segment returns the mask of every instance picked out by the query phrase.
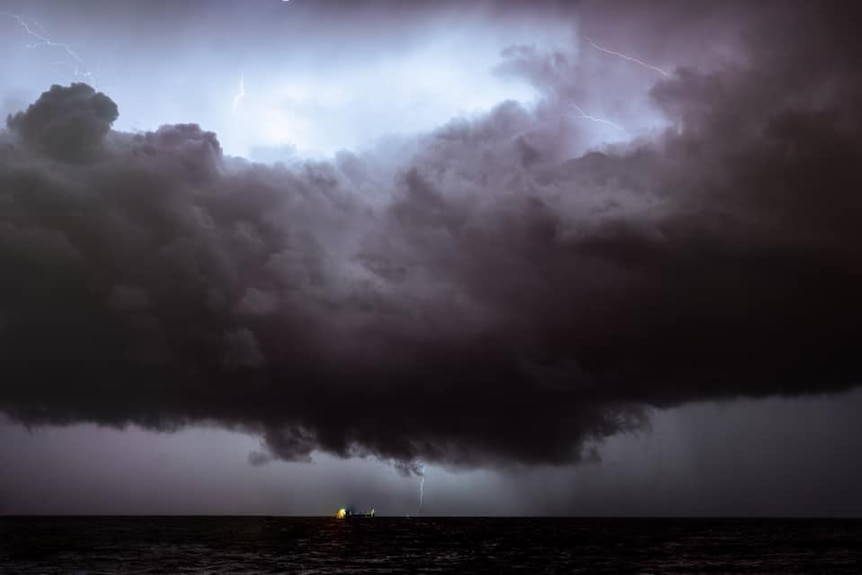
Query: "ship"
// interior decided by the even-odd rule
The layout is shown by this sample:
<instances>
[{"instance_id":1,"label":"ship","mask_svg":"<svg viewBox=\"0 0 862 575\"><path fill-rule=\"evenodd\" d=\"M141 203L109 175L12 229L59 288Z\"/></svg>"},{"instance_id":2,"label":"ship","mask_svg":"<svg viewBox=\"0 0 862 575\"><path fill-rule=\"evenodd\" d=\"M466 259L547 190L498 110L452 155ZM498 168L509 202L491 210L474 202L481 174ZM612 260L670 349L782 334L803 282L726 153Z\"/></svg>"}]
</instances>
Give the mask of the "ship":
<instances>
[{"instance_id":1,"label":"ship","mask_svg":"<svg viewBox=\"0 0 862 575\"><path fill-rule=\"evenodd\" d=\"M369 519L375 517L375 512L374 507L369 511L365 513L355 511L351 508L340 508L336 514L336 518L339 519L351 520L354 519Z\"/></svg>"}]
</instances>

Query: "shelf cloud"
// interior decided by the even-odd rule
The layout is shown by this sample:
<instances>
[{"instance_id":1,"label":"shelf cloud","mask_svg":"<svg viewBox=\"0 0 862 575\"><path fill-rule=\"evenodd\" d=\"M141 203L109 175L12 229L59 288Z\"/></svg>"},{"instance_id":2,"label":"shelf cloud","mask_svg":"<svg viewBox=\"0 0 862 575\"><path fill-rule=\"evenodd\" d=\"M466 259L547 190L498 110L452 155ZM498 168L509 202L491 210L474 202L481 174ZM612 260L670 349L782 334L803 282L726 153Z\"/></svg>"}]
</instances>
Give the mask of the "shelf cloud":
<instances>
[{"instance_id":1,"label":"shelf cloud","mask_svg":"<svg viewBox=\"0 0 862 575\"><path fill-rule=\"evenodd\" d=\"M498 71L529 83L539 96L533 104L504 100L485 113L454 119L438 128L323 158L264 165L225 154L216 133L189 121L136 132L110 129L122 114L123 102L83 82L50 86L31 104L9 115L0 142L0 410L27 424L90 422L170 429L205 421L261 433L267 452L254 453L255 465L273 458L304 459L317 449L342 456L372 455L401 462L404 473L416 473L416 461L456 466L568 463L594 457L593 442L646 424L648 407L727 398L833 393L860 383L857 343L862 337L862 200L859 36L851 25L860 8L828 1L728 5L742 26L736 57L705 70L681 66L650 78L650 103L664 124L648 134L583 150L583 97L594 99L575 47L514 46L502 55ZM710 17L683 11L693 26L707 26Z\"/></svg>"}]
</instances>

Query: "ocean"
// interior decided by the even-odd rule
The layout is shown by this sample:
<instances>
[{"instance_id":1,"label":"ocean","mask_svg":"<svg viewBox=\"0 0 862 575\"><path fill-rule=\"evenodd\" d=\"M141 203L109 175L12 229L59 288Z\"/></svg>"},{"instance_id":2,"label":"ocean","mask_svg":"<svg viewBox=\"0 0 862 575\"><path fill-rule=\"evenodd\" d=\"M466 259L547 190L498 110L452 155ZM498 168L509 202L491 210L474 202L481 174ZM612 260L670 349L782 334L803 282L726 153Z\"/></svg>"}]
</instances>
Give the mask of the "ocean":
<instances>
[{"instance_id":1,"label":"ocean","mask_svg":"<svg viewBox=\"0 0 862 575\"><path fill-rule=\"evenodd\" d=\"M814 519L651 519L515 518L377 518L352 521L329 518L256 517L0 517L0 573L76 574L271 573L300 574L341 573L475 573L742 574L861 574L862 520Z\"/></svg>"}]
</instances>

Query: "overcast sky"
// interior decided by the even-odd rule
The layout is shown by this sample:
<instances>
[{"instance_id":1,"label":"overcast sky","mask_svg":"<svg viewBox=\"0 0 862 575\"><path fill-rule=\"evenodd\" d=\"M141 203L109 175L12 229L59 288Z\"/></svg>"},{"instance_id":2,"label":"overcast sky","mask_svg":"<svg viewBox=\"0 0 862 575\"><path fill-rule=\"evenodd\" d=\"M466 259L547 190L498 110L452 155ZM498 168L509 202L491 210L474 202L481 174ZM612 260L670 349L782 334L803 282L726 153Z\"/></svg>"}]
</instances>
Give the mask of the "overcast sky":
<instances>
[{"instance_id":1,"label":"overcast sky","mask_svg":"<svg viewBox=\"0 0 862 575\"><path fill-rule=\"evenodd\" d=\"M0 513L331 513L340 505L372 506L382 514L855 515L862 513L862 400L857 342L862 340L862 185L860 39L852 24L860 9L842 2L539 1L411 2L384 0L0 1L0 143Z\"/></svg>"}]
</instances>

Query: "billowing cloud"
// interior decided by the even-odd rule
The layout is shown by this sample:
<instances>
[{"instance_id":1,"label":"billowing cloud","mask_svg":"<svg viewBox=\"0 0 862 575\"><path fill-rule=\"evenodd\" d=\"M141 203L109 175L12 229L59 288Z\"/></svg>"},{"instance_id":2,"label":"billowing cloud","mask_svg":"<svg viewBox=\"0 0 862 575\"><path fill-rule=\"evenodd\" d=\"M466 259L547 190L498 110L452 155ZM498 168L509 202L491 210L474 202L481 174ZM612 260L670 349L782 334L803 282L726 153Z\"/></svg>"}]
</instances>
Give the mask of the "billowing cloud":
<instances>
[{"instance_id":1,"label":"billowing cloud","mask_svg":"<svg viewBox=\"0 0 862 575\"><path fill-rule=\"evenodd\" d=\"M570 110L579 90L575 55L516 47L500 69L533 81L543 98L534 108L507 101L480 118L460 119L412 139L399 151L342 152L334 160L267 166L223 156L216 135L188 123L139 134L107 132L117 108L108 97L80 84L49 89L28 111L12 117L0 153L0 409L31 424L88 421L169 428L203 420L260 432L269 451L252 456L256 465L273 457L302 459L318 448L339 455L374 454L406 463L420 461L457 465L570 462L593 456L589 442L645 423L644 407L708 399L838 391L860 382L855 343L862 334L860 201L859 39L833 3L792 3L753 21L757 33L739 46L745 57L706 72L684 67L657 81L651 96L671 127L659 134L569 157L580 138ZM800 41L800 22L817 47Z\"/></svg>"},{"instance_id":2,"label":"billowing cloud","mask_svg":"<svg viewBox=\"0 0 862 575\"><path fill-rule=\"evenodd\" d=\"M109 98L83 83L76 83L66 88L55 85L26 110L9 116L7 120L7 127L19 135L22 141L52 158L62 160L77 160L89 158L96 152L119 114L116 104Z\"/></svg>"},{"instance_id":3,"label":"billowing cloud","mask_svg":"<svg viewBox=\"0 0 862 575\"><path fill-rule=\"evenodd\" d=\"M395 468L403 475L408 477L412 475L423 477L424 475L424 465L418 462L409 462L399 461L394 464Z\"/></svg>"}]
</instances>

